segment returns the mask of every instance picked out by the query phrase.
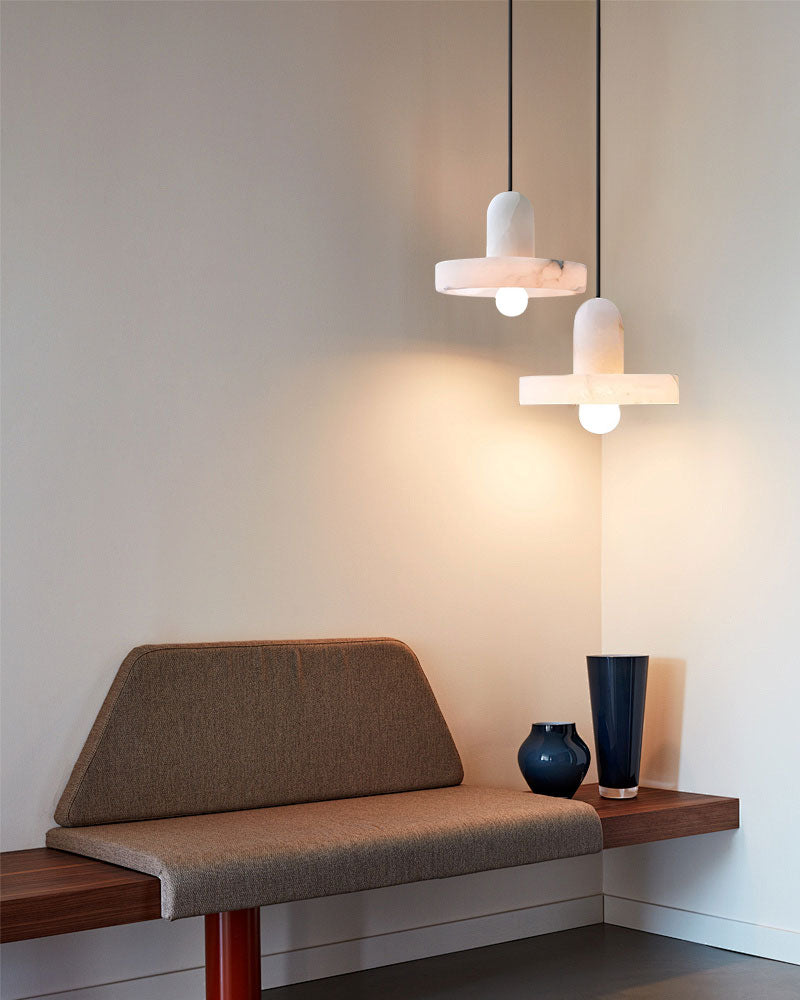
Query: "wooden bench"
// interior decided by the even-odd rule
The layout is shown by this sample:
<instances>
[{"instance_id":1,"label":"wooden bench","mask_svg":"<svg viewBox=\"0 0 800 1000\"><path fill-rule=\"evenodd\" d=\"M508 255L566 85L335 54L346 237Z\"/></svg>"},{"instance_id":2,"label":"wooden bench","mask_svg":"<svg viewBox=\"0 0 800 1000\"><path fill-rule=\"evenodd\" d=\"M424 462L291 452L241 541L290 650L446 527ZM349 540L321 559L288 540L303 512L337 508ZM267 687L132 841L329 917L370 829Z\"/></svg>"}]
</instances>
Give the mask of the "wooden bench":
<instances>
[{"instance_id":1,"label":"wooden bench","mask_svg":"<svg viewBox=\"0 0 800 1000\"><path fill-rule=\"evenodd\" d=\"M0 855L0 906L2 910L0 941L9 942L160 918L160 885L157 877L65 852L46 848L5 852ZM739 799L641 787L637 799L609 800L600 798L597 784L585 784L575 796L595 807L602 823L604 849L615 848L739 828Z\"/></svg>"},{"instance_id":2,"label":"wooden bench","mask_svg":"<svg viewBox=\"0 0 800 1000\"><path fill-rule=\"evenodd\" d=\"M393 639L253 642L138 647L121 666L55 812L58 827L47 832L47 847L2 856L2 941L12 941L165 917L205 916L206 1000L255 1000L260 994L260 906L597 853L602 849L738 827L738 800L642 788L636 800L602 801L595 785L581 788L573 801L537 796L523 791L465 786L459 754L418 661L409 648Z\"/></svg>"}]
</instances>

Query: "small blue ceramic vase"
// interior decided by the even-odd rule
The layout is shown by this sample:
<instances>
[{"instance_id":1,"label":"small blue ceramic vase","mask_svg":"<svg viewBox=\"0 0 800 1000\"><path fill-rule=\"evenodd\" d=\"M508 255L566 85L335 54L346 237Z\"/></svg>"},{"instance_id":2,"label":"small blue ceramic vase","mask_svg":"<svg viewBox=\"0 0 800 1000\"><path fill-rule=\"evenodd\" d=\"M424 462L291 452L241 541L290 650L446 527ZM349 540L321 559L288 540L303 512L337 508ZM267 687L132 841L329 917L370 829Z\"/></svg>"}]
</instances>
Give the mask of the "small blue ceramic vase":
<instances>
[{"instance_id":1,"label":"small blue ceramic vase","mask_svg":"<svg viewBox=\"0 0 800 1000\"><path fill-rule=\"evenodd\" d=\"M587 773L591 758L589 748L577 733L574 723L534 723L531 732L519 749L518 760L521 771L528 785L534 793L570 798L574 795Z\"/></svg>"}]
</instances>

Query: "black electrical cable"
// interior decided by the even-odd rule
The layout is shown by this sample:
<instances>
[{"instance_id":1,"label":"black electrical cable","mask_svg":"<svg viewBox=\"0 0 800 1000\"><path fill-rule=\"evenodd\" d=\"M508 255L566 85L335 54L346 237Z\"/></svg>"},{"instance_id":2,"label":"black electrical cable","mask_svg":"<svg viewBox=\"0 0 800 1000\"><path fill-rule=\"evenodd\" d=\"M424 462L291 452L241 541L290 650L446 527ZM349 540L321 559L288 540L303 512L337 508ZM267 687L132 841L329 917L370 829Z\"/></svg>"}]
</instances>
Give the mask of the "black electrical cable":
<instances>
[{"instance_id":1,"label":"black electrical cable","mask_svg":"<svg viewBox=\"0 0 800 1000\"><path fill-rule=\"evenodd\" d=\"M513 191L512 170L513 134L512 99L513 48L513 19L512 0L508 0L508 190Z\"/></svg>"},{"instance_id":2,"label":"black electrical cable","mask_svg":"<svg viewBox=\"0 0 800 1000\"><path fill-rule=\"evenodd\" d=\"M601 0L596 0L596 296L601 297L601 50ZM513 13L512 0L508 0L508 190L513 191L513 85Z\"/></svg>"},{"instance_id":3,"label":"black electrical cable","mask_svg":"<svg viewBox=\"0 0 800 1000\"><path fill-rule=\"evenodd\" d=\"M596 0L596 266L596 297L601 297L601 0Z\"/></svg>"}]
</instances>

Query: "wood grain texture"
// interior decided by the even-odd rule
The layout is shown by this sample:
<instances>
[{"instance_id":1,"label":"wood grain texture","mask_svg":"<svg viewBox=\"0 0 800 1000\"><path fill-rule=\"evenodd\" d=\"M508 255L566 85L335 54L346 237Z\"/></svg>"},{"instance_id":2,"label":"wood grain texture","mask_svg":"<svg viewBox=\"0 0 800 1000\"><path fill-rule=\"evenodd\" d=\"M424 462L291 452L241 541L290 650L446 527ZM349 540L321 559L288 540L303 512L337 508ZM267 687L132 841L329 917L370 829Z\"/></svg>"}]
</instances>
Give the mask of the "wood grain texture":
<instances>
[{"instance_id":1,"label":"wood grain texture","mask_svg":"<svg viewBox=\"0 0 800 1000\"><path fill-rule=\"evenodd\" d=\"M160 918L160 882L156 877L66 852L45 848L1 853L0 861L0 942L13 941ZM574 798L590 803L597 811L602 823L604 848L613 848L739 828L739 799L641 787L637 798L629 800L609 800L600 798L597 784L582 785Z\"/></svg>"},{"instance_id":2,"label":"wood grain texture","mask_svg":"<svg viewBox=\"0 0 800 1000\"><path fill-rule=\"evenodd\" d=\"M46 848L1 853L0 858L0 941L6 942L160 918L160 883L158 878L84 857Z\"/></svg>"},{"instance_id":3,"label":"wood grain texture","mask_svg":"<svg viewBox=\"0 0 800 1000\"><path fill-rule=\"evenodd\" d=\"M575 797L592 805L598 813L602 824L604 849L626 846L739 828L739 799L645 787L640 787L636 799L614 800L600 798L598 784L586 784L580 787Z\"/></svg>"}]
</instances>

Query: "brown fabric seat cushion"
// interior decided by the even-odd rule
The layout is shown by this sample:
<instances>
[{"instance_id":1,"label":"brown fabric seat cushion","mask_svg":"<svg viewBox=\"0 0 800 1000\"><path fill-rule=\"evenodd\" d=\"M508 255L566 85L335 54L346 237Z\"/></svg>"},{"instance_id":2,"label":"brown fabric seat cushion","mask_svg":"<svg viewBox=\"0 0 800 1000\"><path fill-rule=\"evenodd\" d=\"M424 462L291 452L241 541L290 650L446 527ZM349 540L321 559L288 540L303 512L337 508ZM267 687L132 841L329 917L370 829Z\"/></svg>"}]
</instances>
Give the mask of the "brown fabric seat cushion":
<instances>
[{"instance_id":1,"label":"brown fabric seat cushion","mask_svg":"<svg viewBox=\"0 0 800 1000\"><path fill-rule=\"evenodd\" d=\"M100 859L159 876L161 881L162 915L169 919L335 894L520 865L597 852L602 848L601 824L594 808L582 802L535 795L524 791L463 786L141 822L50 830L47 845Z\"/></svg>"},{"instance_id":2,"label":"brown fabric seat cushion","mask_svg":"<svg viewBox=\"0 0 800 1000\"><path fill-rule=\"evenodd\" d=\"M172 817L455 785L464 777L458 753L417 657L405 644L391 638L144 646L134 649L122 664L84 746L56 810L55 819L62 827Z\"/></svg>"}]
</instances>

